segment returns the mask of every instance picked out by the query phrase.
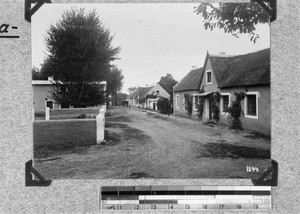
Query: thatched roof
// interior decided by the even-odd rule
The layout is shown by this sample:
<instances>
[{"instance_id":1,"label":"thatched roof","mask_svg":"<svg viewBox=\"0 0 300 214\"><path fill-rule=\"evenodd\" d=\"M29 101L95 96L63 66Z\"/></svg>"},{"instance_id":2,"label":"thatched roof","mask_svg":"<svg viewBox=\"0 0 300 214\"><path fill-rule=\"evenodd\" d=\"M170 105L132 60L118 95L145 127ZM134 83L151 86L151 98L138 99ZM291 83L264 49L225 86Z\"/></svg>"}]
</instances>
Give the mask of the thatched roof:
<instances>
[{"instance_id":1,"label":"thatched roof","mask_svg":"<svg viewBox=\"0 0 300 214\"><path fill-rule=\"evenodd\" d=\"M136 99L144 97L147 93L153 86L149 86L151 87L138 87L138 89L133 92L130 94L129 94L127 99Z\"/></svg>"},{"instance_id":2,"label":"thatched roof","mask_svg":"<svg viewBox=\"0 0 300 214\"><path fill-rule=\"evenodd\" d=\"M266 85L270 84L270 48L253 53L252 53L230 57L222 56L210 56L210 59L213 71L216 78L217 83L219 88L232 87L242 86L259 85Z\"/></svg>"},{"instance_id":3,"label":"thatched roof","mask_svg":"<svg viewBox=\"0 0 300 214\"><path fill-rule=\"evenodd\" d=\"M151 87L138 87L138 94L139 98L141 98L145 96L146 96L146 95L148 92L153 86L149 86Z\"/></svg>"},{"instance_id":4,"label":"thatched roof","mask_svg":"<svg viewBox=\"0 0 300 214\"><path fill-rule=\"evenodd\" d=\"M174 87L173 91L175 92L184 91L199 90L200 85L201 83L201 79L203 71L203 68L199 68L191 71Z\"/></svg>"},{"instance_id":5,"label":"thatched roof","mask_svg":"<svg viewBox=\"0 0 300 214\"><path fill-rule=\"evenodd\" d=\"M132 92L128 95L127 99L132 99L136 97L137 97L137 90Z\"/></svg>"}]
</instances>

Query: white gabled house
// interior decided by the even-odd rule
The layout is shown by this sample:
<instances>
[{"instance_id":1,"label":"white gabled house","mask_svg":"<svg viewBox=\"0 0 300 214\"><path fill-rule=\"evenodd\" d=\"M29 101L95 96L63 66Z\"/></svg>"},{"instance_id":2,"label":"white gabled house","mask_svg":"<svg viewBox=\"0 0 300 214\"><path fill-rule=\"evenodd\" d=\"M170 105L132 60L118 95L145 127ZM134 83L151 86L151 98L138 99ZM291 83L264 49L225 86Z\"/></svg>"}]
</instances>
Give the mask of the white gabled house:
<instances>
[{"instance_id":1,"label":"white gabled house","mask_svg":"<svg viewBox=\"0 0 300 214\"><path fill-rule=\"evenodd\" d=\"M170 94L157 83L156 85L148 87L139 87L134 91L130 94L128 96L127 100L130 106L135 107L150 109L158 110L157 107L157 103L158 101L161 97L170 98Z\"/></svg>"}]
</instances>

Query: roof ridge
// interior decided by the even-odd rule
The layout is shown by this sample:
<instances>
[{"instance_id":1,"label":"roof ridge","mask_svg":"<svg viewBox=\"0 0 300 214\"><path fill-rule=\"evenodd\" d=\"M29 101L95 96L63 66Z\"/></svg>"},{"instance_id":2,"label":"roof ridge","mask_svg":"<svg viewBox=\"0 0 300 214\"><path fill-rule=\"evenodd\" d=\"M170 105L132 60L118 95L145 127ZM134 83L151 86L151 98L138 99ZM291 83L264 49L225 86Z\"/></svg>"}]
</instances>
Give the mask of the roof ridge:
<instances>
[{"instance_id":1,"label":"roof ridge","mask_svg":"<svg viewBox=\"0 0 300 214\"><path fill-rule=\"evenodd\" d=\"M257 53L263 51L265 51L271 48L264 48L262 49L261 49L254 51L241 54L224 55L220 54L209 54L211 58L212 57L220 57L224 58L228 57L227 58L240 56L244 56L250 54Z\"/></svg>"}]
</instances>

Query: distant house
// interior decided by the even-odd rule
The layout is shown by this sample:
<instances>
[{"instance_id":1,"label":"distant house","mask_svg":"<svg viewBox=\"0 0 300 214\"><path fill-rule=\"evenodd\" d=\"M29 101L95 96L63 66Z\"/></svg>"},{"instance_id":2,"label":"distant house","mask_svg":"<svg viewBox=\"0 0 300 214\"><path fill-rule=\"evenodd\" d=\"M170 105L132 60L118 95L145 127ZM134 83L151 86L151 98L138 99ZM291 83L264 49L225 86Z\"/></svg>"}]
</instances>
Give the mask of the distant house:
<instances>
[{"instance_id":1,"label":"distant house","mask_svg":"<svg viewBox=\"0 0 300 214\"><path fill-rule=\"evenodd\" d=\"M187 113L185 99L184 94L188 94L192 95L199 94L201 80L203 72L203 68L197 68L199 69L194 69L192 70L181 80L173 87L173 108L174 114L187 116ZM193 115L195 115L197 111L193 111Z\"/></svg>"},{"instance_id":2,"label":"distant house","mask_svg":"<svg viewBox=\"0 0 300 214\"><path fill-rule=\"evenodd\" d=\"M130 105L134 107L145 108L149 109L153 109L157 110L157 103L158 101L161 97L170 98L170 94L165 90L157 83L155 86L147 87L138 87L137 90L133 91L130 95L129 93L127 100L129 104Z\"/></svg>"},{"instance_id":3,"label":"distant house","mask_svg":"<svg viewBox=\"0 0 300 214\"><path fill-rule=\"evenodd\" d=\"M213 112L211 100L208 99L208 95L215 92L219 92L221 96L218 106L220 110L219 117L221 123L228 124L229 122L226 112L228 109L236 99L235 93L239 93L243 92L245 96L241 101L242 114L239 119L243 128L261 133L269 136L271 127L270 122L271 111L270 104L270 49L264 49L264 50L237 56L215 55L210 55L208 52L205 60L203 74L201 80L200 88L205 91L195 97L195 104L201 100L196 97L206 97L205 101L205 105L202 117L203 120L211 120L213 117Z\"/></svg>"},{"instance_id":4,"label":"distant house","mask_svg":"<svg viewBox=\"0 0 300 214\"><path fill-rule=\"evenodd\" d=\"M162 97L168 98L168 99L170 98L170 94L157 83L155 86L151 87L149 91L147 92L146 96L148 95L152 95L152 99L150 96L147 100L146 98L146 108L158 110L157 108L157 104L158 100Z\"/></svg>"},{"instance_id":5,"label":"distant house","mask_svg":"<svg viewBox=\"0 0 300 214\"><path fill-rule=\"evenodd\" d=\"M130 106L135 107L140 107L140 108L144 107L143 103L140 103L140 98L143 98L151 88L152 87L139 87L134 91L132 92L128 95L127 100Z\"/></svg>"}]
</instances>

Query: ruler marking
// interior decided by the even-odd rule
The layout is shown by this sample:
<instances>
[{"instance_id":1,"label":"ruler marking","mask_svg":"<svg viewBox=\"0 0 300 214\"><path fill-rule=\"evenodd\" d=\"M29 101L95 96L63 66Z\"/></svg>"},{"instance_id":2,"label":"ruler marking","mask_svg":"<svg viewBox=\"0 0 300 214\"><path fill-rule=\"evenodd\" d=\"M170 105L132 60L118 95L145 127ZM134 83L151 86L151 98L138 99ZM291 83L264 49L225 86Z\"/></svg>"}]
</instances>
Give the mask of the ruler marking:
<instances>
[{"instance_id":1,"label":"ruler marking","mask_svg":"<svg viewBox=\"0 0 300 214\"><path fill-rule=\"evenodd\" d=\"M214 186L190 186L186 187L178 186L136 186L138 187L130 186L121 187L102 187L100 193L102 197L99 209L106 211L121 210L184 210L182 209L198 210L211 209L209 210L222 209L232 210L243 209L248 210L252 209L263 210L269 210L272 208L271 201L271 187L259 187L257 188L253 186L245 187L240 186L236 187L224 186L219 188Z\"/></svg>"}]
</instances>

